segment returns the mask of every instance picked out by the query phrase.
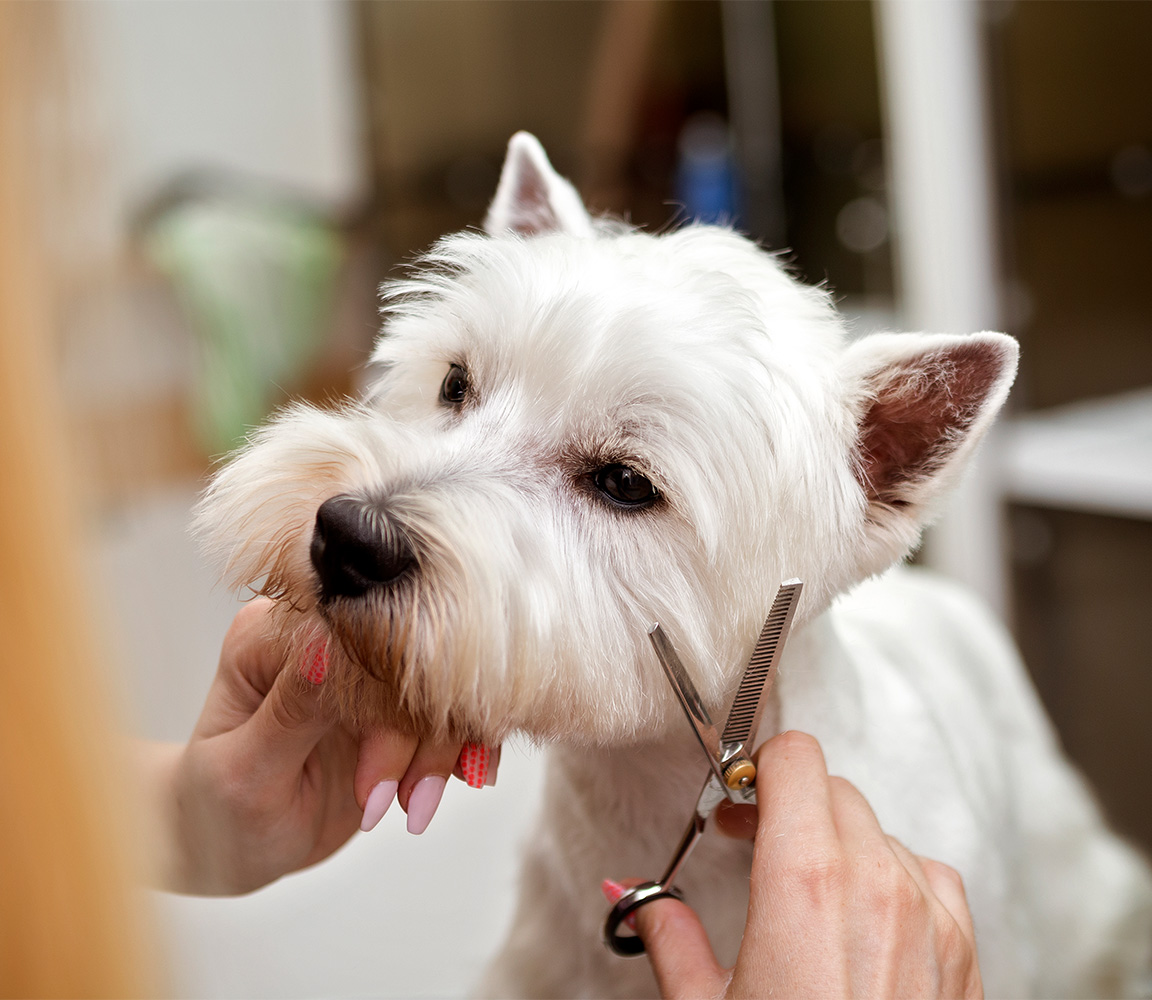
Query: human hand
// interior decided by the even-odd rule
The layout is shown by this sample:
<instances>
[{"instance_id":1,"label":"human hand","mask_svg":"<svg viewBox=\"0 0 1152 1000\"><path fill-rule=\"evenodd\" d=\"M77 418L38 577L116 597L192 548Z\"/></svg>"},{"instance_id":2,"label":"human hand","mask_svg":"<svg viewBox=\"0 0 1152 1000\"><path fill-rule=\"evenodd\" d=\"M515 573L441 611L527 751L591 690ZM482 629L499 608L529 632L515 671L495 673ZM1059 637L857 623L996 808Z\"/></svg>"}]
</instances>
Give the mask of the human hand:
<instances>
[{"instance_id":1,"label":"human hand","mask_svg":"<svg viewBox=\"0 0 1152 1000\"><path fill-rule=\"evenodd\" d=\"M244 606L225 636L217 673L191 739L186 746L149 746L146 763L166 828L161 835L169 848L161 879L166 889L212 896L244 893L327 858L358 830L373 828L395 798L408 814L408 831L421 834L435 813L449 775L466 764L471 784L492 783L497 761L491 760L484 775L478 765L487 761L487 749L432 743L387 730L356 736L342 727L321 692L327 665L328 637L319 631L306 646L303 663L285 663L285 651L268 639L271 601L259 598Z\"/></svg>"},{"instance_id":2,"label":"human hand","mask_svg":"<svg viewBox=\"0 0 1152 1000\"><path fill-rule=\"evenodd\" d=\"M636 924L665 997L817 996L822 997L983 997L973 926L960 876L950 866L916 855L884 833L863 795L845 779L829 776L818 742L807 734L788 732L769 740L760 750L757 780L760 820L756 831L748 921L735 968L720 968L697 916L686 904L664 898L636 910Z\"/></svg>"}]
</instances>

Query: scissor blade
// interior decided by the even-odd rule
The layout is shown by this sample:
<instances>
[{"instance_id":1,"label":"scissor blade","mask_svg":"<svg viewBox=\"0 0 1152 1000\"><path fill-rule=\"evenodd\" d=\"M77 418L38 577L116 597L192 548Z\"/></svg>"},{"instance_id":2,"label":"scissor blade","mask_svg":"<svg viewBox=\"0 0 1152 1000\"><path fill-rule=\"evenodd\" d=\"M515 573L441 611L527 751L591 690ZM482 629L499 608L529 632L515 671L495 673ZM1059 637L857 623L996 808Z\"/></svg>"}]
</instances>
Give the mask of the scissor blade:
<instances>
[{"instance_id":1,"label":"scissor blade","mask_svg":"<svg viewBox=\"0 0 1152 1000\"><path fill-rule=\"evenodd\" d=\"M672 645L658 623L649 628L649 637L660 662L683 710L705 752L714 773L720 778L721 745L717 731L691 680Z\"/></svg>"},{"instance_id":2,"label":"scissor blade","mask_svg":"<svg viewBox=\"0 0 1152 1000\"><path fill-rule=\"evenodd\" d=\"M755 736L782 651L788 636L803 585L800 580L789 580L782 584L775 598L741 682L727 720L722 737L723 745L740 744L745 753L749 751L748 741Z\"/></svg>"}]
</instances>

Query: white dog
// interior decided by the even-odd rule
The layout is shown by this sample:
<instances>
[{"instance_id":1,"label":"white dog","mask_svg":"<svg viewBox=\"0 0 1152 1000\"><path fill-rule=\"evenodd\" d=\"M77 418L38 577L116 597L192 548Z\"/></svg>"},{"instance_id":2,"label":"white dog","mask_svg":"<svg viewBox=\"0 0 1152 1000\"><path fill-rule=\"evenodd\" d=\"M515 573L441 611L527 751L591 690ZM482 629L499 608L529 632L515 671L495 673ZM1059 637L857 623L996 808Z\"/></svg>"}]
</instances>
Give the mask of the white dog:
<instances>
[{"instance_id":1,"label":"white dog","mask_svg":"<svg viewBox=\"0 0 1152 1000\"><path fill-rule=\"evenodd\" d=\"M1146 991L1152 936L1152 883L1138 856L1107 831L1087 790L1064 760L1010 642L982 610L950 585L905 571L860 585L903 559L1002 404L1015 374L1017 347L1006 335L875 335L850 343L824 292L800 285L754 244L724 228L694 225L659 237L593 219L530 135L514 136L484 234L460 234L440 241L414 277L385 290L388 320L374 359L381 372L364 399L327 411L299 405L276 417L218 476L203 500L199 525L233 580L278 597L280 627L301 636L318 615L339 641L329 674L350 724L387 723L494 745L516 730L551 744L545 811L529 852L515 929L483 987L494 995L606 997L655 993L647 963L614 958L600 944L603 876L656 876L678 839L706 767L646 638L649 623L663 623L715 717L722 718L780 580L799 576L807 585L762 732L795 727L819 737L830 767L862 789L888 833L963 873L975 921L984 980L990 996L1111 996ZM750 845L707 835L680 880L724 961L734 958L745 918Z\"/></svg>"}]
</instances>

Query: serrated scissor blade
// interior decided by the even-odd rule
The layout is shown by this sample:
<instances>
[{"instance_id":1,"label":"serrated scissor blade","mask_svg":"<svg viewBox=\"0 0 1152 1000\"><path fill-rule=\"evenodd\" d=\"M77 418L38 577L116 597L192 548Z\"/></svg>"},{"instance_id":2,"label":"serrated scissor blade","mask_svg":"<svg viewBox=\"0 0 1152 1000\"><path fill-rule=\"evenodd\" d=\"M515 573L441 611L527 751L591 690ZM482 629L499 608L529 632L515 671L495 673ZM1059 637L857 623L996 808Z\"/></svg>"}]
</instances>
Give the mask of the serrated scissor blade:
<instances>
[{"instance_id":1,"label":"serrated scissor blade","mask_svg":"<svg viewBox=\"0 0 1152 1000\"><path fill-rule=\"evenodd\" d=\"M739 687L720 740L726 746L738 743L746 754L751 748L746 744L755 736L777 666L790 629L803 585L800 580L790 580L783 583L777 593Z\"/></svg>"},{"instance_id":2,"label":"serrated scissor blade","mask_svg":"<svg viewBox=\"0 0 1152 1000\"><path fill-rule=\"evenodd\" d=\"M668 680L717 778L723 778L720 767L721 753L720 740L711 718L687 672L659 623L654 623L649 630L649 637Z\"/></svg>"}]
</instances>

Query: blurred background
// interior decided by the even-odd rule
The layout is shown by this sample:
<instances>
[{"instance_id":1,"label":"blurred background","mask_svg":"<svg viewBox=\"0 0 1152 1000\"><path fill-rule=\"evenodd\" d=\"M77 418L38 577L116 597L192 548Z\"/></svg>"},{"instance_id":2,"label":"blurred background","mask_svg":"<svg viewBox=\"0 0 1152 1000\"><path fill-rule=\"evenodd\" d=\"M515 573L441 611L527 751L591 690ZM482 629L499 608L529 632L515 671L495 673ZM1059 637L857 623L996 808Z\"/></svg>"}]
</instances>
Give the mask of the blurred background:
<instances>
[{"instance_id":1,"label":"blurred background","mask_svg":"<svg viewBox=\"0 0 1152 1000\"><path fill-rule=\"evenodd\" d=\"M651 230L691 218L728 220L786 257L802 278L831 287L854 329L1007 330L1022 341L1023 362L1008 414L954 507L918 558L977 587L1012 628L1068 751L1090 778L1117 828L1152 849L1152 72L1152 4L1101 0L961 2L753 0L272 2L10 2L6 24L38 57L24 61L30 142L2 153L35 164L37 214L52 277L52 347L102 609L136 730L147 738L184 740L197 716L236 599L220 591L187 535L190 507L214 461L287 398L331 399L354 390L377 327L375 286L442 233L481 222L512 132L532 130L595 211L622 215ZM509 918L515 847L525 836L540 777L531 752L506 752L498 788L481 796L456 786L425 838L406 838L395 816L323 867L241 900L156 899L166 921L175 991L182 996L439 995L463 993Z\"/></svg>"}]
</instances>

